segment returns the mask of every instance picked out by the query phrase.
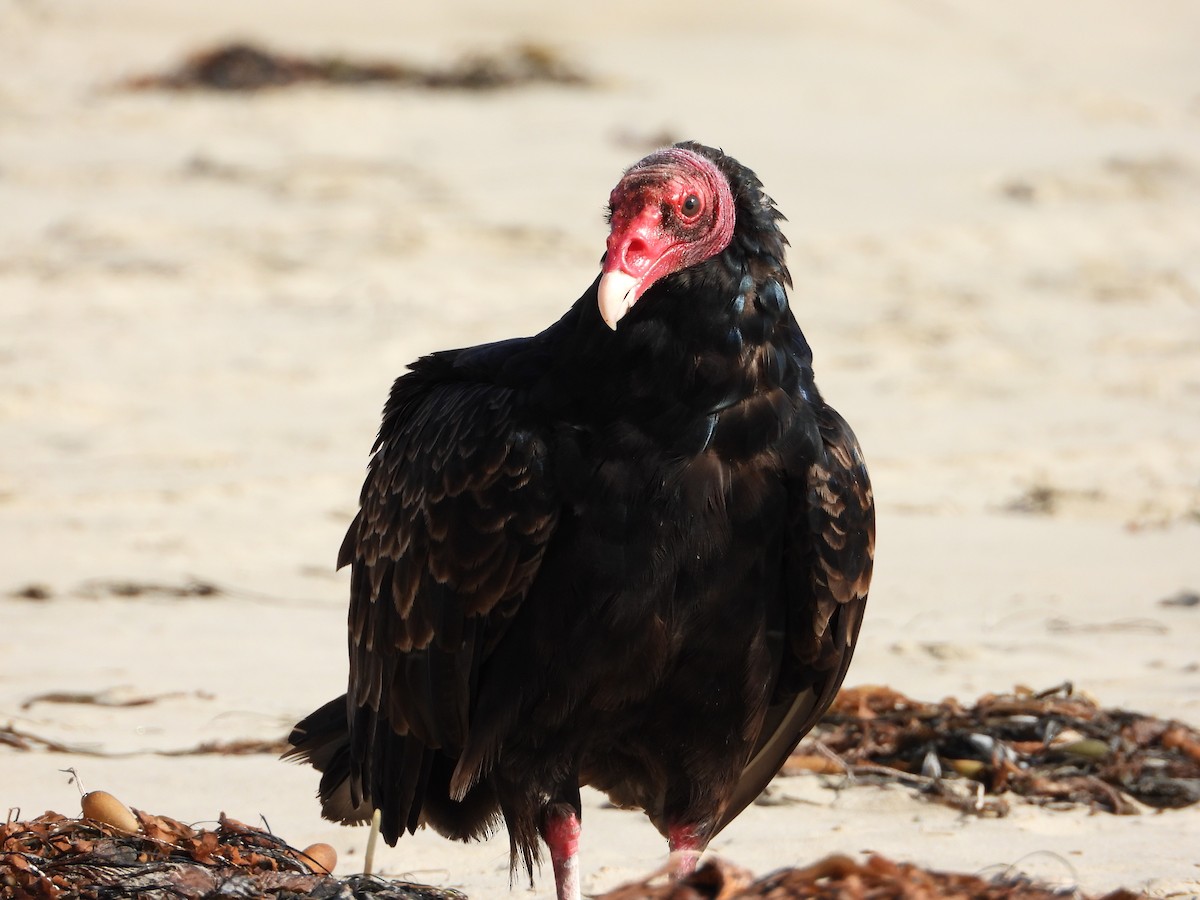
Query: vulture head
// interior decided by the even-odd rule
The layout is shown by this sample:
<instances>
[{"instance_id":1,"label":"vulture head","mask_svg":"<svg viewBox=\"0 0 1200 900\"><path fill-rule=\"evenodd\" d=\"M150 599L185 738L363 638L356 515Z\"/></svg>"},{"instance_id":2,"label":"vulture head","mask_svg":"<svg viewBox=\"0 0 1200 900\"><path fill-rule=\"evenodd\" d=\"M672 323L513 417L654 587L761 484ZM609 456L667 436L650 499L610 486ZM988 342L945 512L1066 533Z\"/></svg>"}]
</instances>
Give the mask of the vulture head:
<instances>
[{"instance_id":1,"label":"vulture head","mask_svg":"<svg viewBox=\"0 0 1200 900\"><path fill-rule=\"evenodd\" d=\"M727 248L733 237L736 214L734 196L728 175L696 145L681 144L656 151L629 168L610 195L610 229L598 292L599 309L604 322L613 330L651 285L674 273L710 259Z\"/></svg>"},{"instance_id":2,"label":"vulture head","mask_svg":"<svg viewBox=\"0 0 1200 900\"><path fill-rule=\"evenodd\" d=\"M755 173L719 150L689 141L655 151L628 169L609 197L610 230L598 288L598 305L601 318L612 330L651 288L658 285L667 290L699 288L701 296L726 299L745 292L747 274L756 283L773 280L777 289L771 290L767 305L777 318L786 302L781 287L791 283L784 259L787 242L778 225L783 219Z\"/></svg>"}]
</instances>

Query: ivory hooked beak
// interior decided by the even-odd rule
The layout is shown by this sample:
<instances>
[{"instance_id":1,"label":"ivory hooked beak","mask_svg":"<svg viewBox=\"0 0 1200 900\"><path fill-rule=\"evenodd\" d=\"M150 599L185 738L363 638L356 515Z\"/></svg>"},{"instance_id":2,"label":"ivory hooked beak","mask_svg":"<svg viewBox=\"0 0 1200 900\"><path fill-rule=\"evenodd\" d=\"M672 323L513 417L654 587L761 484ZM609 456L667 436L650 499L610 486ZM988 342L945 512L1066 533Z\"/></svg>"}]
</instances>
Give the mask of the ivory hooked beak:
<instances>
[{"instance_id":1,"label":"ivory hooked beak","mask_svg":"<svg viewBox=\"0 0 1200 900\"><path fill-rule=\"evenodd\" d=\"M598 306L602 319L615 332L618 323L630 310L638 298L637 289L642 280L619 269L614 269L603 273L598 286Z\"/></svg>"}]
</instances>

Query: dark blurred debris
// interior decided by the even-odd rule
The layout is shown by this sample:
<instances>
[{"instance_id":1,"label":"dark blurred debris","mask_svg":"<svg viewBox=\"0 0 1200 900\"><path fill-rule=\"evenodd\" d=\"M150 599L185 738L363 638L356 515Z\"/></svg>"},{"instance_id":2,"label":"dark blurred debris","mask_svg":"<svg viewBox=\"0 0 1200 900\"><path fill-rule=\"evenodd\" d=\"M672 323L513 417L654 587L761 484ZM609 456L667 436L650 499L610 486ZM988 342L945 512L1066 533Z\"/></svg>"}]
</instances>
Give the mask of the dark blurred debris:
<instances>
[{"instance_id":1,"label":"dark blurred debris","mask_svg":"<svg viewBox=\"0 0 1200 900\"><path fill-rule=\"evenodd\" d=\"M1005 507L1008 511L1026 513L1046 515L1053 514L1057 505L1057 490L1051 486L1038 484L1028 488L1020 495L1007 503Z\"/></svg>"},{"instance_id":2,"label":"dark blurred debris","mask_svg":"<svg viewBox=\"0 0 1200 900\"><path fill-rule=\"evenodd\" d=\"M50 811L30 821L11 821L0 828L0 898L75 898L93 900L155 896L180 898L225 896L324 900L328 898L374 898L378 900L452 900L463 895L427 886L358 875L344 878L327 875L304 853L271 834L220 815L216 830L197 829L171 818L135 811L142 832L133 836L92 820L71 819Z\"/></svg>"},{"instance_id":3,"label":"dark blurred debris","mask_svg":"<svg viewBox=\"0 0 1200 900\"><path fill-rule=\"evenodd\" d=\"M203 598L220 596L225 593L219 586L207 581L192 579L178 585L126 580L93 579L86 582L75 592L77 596L93 599L104 597L129 598L140 598L153 596L183 598Z\"/></svg>"},{"instance_id":4,"label":"dark blurred debris","mask_svg":"<svg viewBox=\"0 0 1200 900\"><path fill-rule=\"evenodd\" d=\"M119 689L108 689L94 692L76 692L56 691L35 695L24 700L19 708L24 711L40 703L93 705L105 707L125 708L150 705L165 699L172 699L184 697L195 697L206 700L212 699L213 695L203 691L182 692L178 691L155 695L139 695L126 693Z\"/></svg>"},{"instance_id":5,"label":"dark blurred debris","mask_svg":"<svg viewBox=\"0 0 1200 900\"><path fill-rule=\"evenodd\" d=\"M18 599L22 599L36 601L44 601L50 599L53 595L52 589L47 585L36 583L32 583L9 592L9 596Z\"/></svg>"},{"instance_id":6,"label":"dark blurred debris","mask_svg":"<svg viewBox=\"0 0 1200 900\"><path fill-rule=\"evenodd\" d=\"M191 599L232 598L260 603L294 605L298 600L294 597L284 597L261 593L227 585L222 585L203 577L187 576L178 583L166 583L126 578L90 578L58 594L50 586L34 583L9 591L7 596L24 600L47 601L58 598L72 598L92 600L107 599Z\"/></svg>"},{"instance_id":7,"label":"dark blurred debris","mask_svg":"<svg viewBox=\"0 0 1200 900\"><path fill-rule=\"evenodd\" d=\"M251 43L237 42L214 47L191 55L173 71L132 77L122 84L127 89L250 91L312 83L346 86L377 84L436 90L490 90L538 84L585 86L592 82L547 46L527 42L499 52L471 54L448 66L423 66L410 63L356 60L340 56L304 56L281 54Z\"/></svg>"},{"instance_id":8,"label":"dark blurred debris","mask_svg":"<svg viewBox=\"0 0 1200 900\"><path fill-rule=\"evenodd\" d=\"M1072 622L1063 618L1055 617L1047 621L1047 630L1057 633L1104 633L1137 632L1152 634L1165 634L1169 632L1169 627L1161 622L1146 618L1127 618L1103 622Z\"/></svg>"},{"instance_id":9,"label":"dark blurred debris","mask_svg":"<svg viewBox=\"0 0 1200 900\"><path fill-rule=\"evenodd\" d=\"M1004 504L1002 508L1009 512L1039 515L1053 515L1061 510L1062 504L1074 502L1094 503L1104 499L1103 493L1097 489L1081 490L1062 488L1043 483L1035 483L1026 488L1021 494Z\"/></svg>"},{"instance_id":10,"label":"dark blurred debris","mask_svg":"<svg viewBox=\"0 0 1200 900\"><path fill-rule=\"evenodd\" d=\"M957 900L1060 900L1064 895L1084 900L1085 895L1076 891L1065 895L1062 890L1040 885L1020 875L989 879L973 875L930 871L909 863L899 863L875 854L861 863L844 855L832 855L806 867L782 869L757 880L747 871L717 859L707 863L682 882L673 885L660 878L625 885L604 895L596 900L801 900L918 900L953 898ZM1104 895L1103 900L1133 900L1142 896L1122 889Z\"/></svg>"},{"instance_id":11,"label":"dark blurred debris","mask_svg":"<svg viewBox=\"0 0 1200 900\"><path fill-rule=\"evenodd\" d=\"M1181 723L1118 709L1102 709L1092 699L1075 693L1069 683L1038 693L1020 687L1012 694L985 695L968 708L951 699L934 703L913 700L885 686L844 689L824 718L784 765L784 775L808 771L849 774L854 780L895 782L916 786L962 810L1000 816L1008 809L996 796L1011 793L1048 808L1082 806L1117 814L1138 813L1138 803L1157 809L1181 808L1200 802L1200 732Z\"/></svg>"},{"instance_id":12,"label":"dark blurred debris","mask_svg":"<svg viewBox=\"0 0 1200 900\"><path fill-rule=\"evenodd\" d=\"M1036 186L1031 180L1015 178L1003 182L1000 186L1000 192L1006 198L1015 202L1032 203L1038 199Z\"/></svg>"},{"instance_id":13,"label":"dark blurred debris","mask_svg":"<svg viewBox=\"0 0 1200 900\"><path fill-rule=\"evenodd\" d=\"M1170 607L1191 608L1200 607L1200 593L1192 590L1182 590L1175 594L1159 601L1159 605L1165 607Z\"/></svg>"}]
</instances>

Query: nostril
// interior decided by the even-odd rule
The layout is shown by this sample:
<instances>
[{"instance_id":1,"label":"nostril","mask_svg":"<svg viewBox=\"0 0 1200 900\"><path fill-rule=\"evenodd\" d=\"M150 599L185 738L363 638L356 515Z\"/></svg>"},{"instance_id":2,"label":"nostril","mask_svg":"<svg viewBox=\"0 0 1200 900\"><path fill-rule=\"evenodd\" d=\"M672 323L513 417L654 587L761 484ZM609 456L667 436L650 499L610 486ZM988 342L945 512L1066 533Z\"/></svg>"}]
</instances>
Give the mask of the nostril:
<instances>
[{"instance_id":1,"label":"nostril","mask_svg":"<svg viewBox=\"0 0 1200 900\"><path fill-rule=\"evenodd\" d=\"M625 259L627 264L643 262L647 256L647 245L641 238L632 238L625 247Z\"/></svg>"}]
</instances>

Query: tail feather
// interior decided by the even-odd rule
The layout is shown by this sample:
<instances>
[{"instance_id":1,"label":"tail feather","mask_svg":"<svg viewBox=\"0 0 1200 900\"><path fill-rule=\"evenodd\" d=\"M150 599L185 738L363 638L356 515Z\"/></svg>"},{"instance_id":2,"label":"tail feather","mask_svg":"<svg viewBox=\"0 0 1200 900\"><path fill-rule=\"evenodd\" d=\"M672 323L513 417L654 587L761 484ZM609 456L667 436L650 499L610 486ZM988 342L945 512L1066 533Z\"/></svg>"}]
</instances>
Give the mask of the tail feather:
<instances>
[{"instance_id":1,"label":"tail feather","mask_svg":"<svg viewBox=\"0 0 1200 900\"><path fill-rule=\"evenodd\" d=\"M322 773L318 793L323 817L344 824L363 824L370 821L376 806L382 811L381 834L393 846L405 831L411 833L425 823L447 838L465 841L481 839L492 833L502 820L495 788L487 778L474 785L461 800L450 799L450 781L458 760L442 751L431 749L413 737L397 734L384 719L369 715L369 734L365 734L364 758L354 763L349 723L350 708L345 694L308 715L294 727L287 741L293 746L282 756L285 760L308 763Z\"/></svg>"},{"instance_id":2,"label":"tail feather","mask_svg":"<svg viewBox=\"0 0 1200 900\"><path fill-rule=\"evenodd\" d=\"M309 763L322 774L317 795L321 802L322 815L327 819L345 824L362 824L370 821L373 811L371 800L365 797L356 802L351 790L351 772L350 741L347 723L347 699L344 695L327 703L306 717L294 727L288 738L292 748L283 754L284 760Z\"/></svg>"}]
</instances>

